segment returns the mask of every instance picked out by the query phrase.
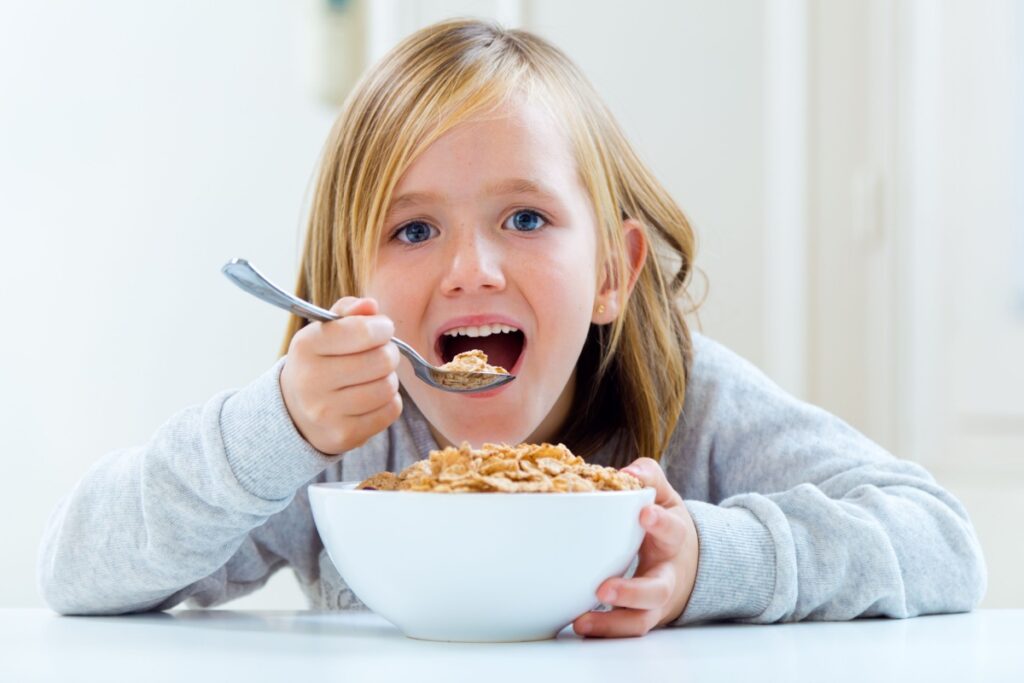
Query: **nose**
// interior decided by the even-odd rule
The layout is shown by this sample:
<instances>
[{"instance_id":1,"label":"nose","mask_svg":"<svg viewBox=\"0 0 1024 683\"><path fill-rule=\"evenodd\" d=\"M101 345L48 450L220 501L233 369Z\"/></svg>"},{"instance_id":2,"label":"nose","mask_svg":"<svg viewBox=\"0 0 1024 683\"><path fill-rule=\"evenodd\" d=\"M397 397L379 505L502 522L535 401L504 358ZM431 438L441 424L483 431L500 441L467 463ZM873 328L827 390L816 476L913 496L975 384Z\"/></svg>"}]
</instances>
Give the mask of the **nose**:
<instances>
[{"instance_id":1,"label":"nose","mask_svg":"<svg viewBox=\"0 0 1024 683\"><path fill-rule=\"evenodd\" d=\"M467 231L449 244L448 266L441 284L443 292L447 294L476 292L481 291L499 291L505 288L505 279L502 266L502 254L499 246L493 243L485 236L473 231Z\"/></svg>"}]
</instances>

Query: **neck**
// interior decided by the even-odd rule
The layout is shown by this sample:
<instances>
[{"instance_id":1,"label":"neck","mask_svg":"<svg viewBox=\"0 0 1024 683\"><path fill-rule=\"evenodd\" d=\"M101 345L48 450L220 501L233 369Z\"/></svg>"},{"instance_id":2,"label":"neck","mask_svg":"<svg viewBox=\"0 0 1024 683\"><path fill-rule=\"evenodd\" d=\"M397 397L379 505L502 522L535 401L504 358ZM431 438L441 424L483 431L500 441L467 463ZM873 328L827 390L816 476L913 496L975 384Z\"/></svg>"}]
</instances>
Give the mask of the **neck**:
<instances>
[{"instance_id":1,"label":"neck","mask_svg":"<svg viewBox=\"0 0 1024 683\"><path fill-rule=\"evenodd\" d=\"M523 442L537 444L546 442L557 443L558 437L567 423L574 396L576 383L576 370L574 369L570 377L549 413L535 429L526 438ZM455 446L433 424L428 422L429 429L435 440L441 448Z\"/></svg>"}]
</instances>

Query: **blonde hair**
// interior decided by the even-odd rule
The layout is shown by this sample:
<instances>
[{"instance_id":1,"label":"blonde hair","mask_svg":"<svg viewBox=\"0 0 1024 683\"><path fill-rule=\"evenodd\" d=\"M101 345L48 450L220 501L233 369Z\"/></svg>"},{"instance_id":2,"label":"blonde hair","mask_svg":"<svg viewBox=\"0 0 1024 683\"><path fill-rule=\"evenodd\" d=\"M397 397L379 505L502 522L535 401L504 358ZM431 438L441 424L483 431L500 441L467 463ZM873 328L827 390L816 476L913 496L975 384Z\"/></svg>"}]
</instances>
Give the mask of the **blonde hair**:
<instances>
[{"instance_id":1,"label":"blonde hair","mask_svg":"<svg viewBox=\"0 0 1024 683\"><path fill-rule=\"evenodd\" d=\"M686 292L695 247L693 231L684 214L633 151L599 96L576 66L560 50L534 34L478 20L460 19L438 23L410 35L365 74L348 98L325 146L309 216L296 294L326 308L343 296L360 294L372 270L392 193L401 175L424 149L458 123L495 110L519 95L548 107L568 135L583 186L593 203L598 226L599 277L611 277L621 286L630 269L621 222L627 217L638 221L652 247L620 316L610 325L592 326L577 365L577 383L571 417L559 438L575 451L585 456L612 439L618 444L612 465L623 466L639 455L658 459L667 445L682 410L692 352L691 339L680 303ZM293 315L287 328L282 354L305 321Z\"/></svg>"}]
</instances>

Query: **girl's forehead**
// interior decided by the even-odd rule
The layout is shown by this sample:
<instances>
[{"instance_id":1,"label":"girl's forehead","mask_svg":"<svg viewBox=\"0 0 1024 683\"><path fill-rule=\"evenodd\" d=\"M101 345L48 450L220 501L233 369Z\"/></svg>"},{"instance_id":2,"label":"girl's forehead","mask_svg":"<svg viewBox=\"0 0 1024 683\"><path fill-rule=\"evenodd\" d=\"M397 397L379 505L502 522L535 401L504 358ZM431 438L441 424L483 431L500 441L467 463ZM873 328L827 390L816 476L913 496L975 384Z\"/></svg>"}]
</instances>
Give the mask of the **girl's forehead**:
<instances>
[{"instance_id":1,"label":"girl's forehead","mask_svg":"<svg viewBox=\"0 0 1024 683\"><path fill-rule=\"evenodd\" d=\"M513 179L527 179L538 185L562 186L576 179L576 163L568 136L543 107L521 104L507 107L460 122L437 138L413 161L400 178L394 195L396 199L408 191L430 185L486 185Z\"/></svg>"},{"instance_id":2,"label":"girl's forehead","mask_svg":"<svg viewBox=\"0 0 1024 683\"><path fill-rule=\"evenodd\" d=\"M496 108L475 114L457 123L439 137L438 141L485 135L501 134L526 140L567 142L561 130L548 110L534 101L527 100L519 102L512 102Z\"/></svg>"}]
</instances>

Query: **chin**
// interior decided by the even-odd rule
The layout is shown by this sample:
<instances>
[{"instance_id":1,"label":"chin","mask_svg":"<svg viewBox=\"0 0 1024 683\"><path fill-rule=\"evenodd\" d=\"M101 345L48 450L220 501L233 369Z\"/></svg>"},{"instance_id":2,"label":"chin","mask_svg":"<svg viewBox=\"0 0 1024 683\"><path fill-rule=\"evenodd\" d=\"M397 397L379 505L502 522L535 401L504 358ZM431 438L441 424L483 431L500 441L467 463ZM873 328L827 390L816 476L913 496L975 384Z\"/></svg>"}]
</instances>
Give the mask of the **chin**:
<instances>
[{"instance_id":1,"label":"chin","mask_svg":"<svg viewBox=\"0 0 1024 683\"><path fill-rule=\"evenodd\" d=\"M505 443L511 445L515 445L523 442L533 430L525 425L515 425L503 424L497 427L478 422L463 424L454 423L442 420L435 423L439 431L448 441L457 446L467 441L473 448L479 448L485 443Z\"/></svg>"}]
</instances>

